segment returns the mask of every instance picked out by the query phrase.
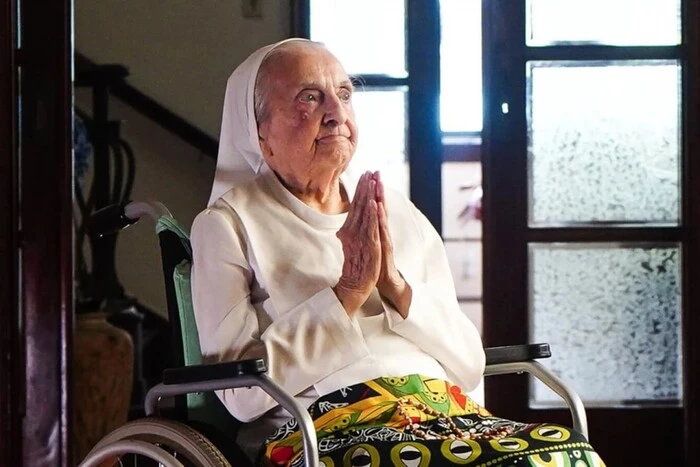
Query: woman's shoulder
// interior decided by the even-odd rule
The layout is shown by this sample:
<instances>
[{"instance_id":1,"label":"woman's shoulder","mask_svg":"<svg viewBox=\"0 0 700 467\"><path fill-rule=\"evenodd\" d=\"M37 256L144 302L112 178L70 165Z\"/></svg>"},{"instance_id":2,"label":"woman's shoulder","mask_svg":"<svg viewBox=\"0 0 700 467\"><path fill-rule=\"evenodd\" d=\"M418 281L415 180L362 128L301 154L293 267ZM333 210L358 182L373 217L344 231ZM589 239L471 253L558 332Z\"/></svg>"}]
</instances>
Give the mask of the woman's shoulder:
<instances>
[{"instance_id":1,"label":"woman's shoulder","mask_svg":"<svg viewBox=\"0 0 700 467\"><path fill-rule=\"evenodd\" d=\"M224 230L229 232L233 231L236 235L241 236L250 229L254 229L259 224L268 224L271 216L280 217L279 207L268 185L261 175L233 187L196 216L192 225L192 231Z\"/></svg>"},{"instance_id":2,"label":"woman's shoulder","mask_svg":"<svg viewBox=\"0 0 700 467\"><path fill-rule=\"evenodd\" d=\"M260 176L234 186L222 195L201 213L214 212L228 213L232 211L238 211L246 209L250 204L259 203L262 198L269 196Z\"/></svg>"},{"instance_id":3,"label":"woman's shoulder","mask_svg":"<svg viewBox=\"0 0 700 467\"><path fill-rule=\"evenodd\" d=\"M221 197L212 204L197 214L192 223L190 236L193 243L197 243L202 239L206 239L215 234L227 235L236 224L236 219L235 212Z\"/></svg>"},{"instance_id":4,"label":"woman's shoulder","mask_svg":"<svg viewBox=\"0 0 700 467\"><path fill-rule=\"evenodd\" d=\"M241 222L238 213L247 209L247 206L259 201L261 191L259 181L255 178L240 184L233 187L218 198L210 205L198 213L193 222L192 226L192 230L198 230L205 226L220 225L233 226L234 228Z\"/></svg>"}]
</instances>

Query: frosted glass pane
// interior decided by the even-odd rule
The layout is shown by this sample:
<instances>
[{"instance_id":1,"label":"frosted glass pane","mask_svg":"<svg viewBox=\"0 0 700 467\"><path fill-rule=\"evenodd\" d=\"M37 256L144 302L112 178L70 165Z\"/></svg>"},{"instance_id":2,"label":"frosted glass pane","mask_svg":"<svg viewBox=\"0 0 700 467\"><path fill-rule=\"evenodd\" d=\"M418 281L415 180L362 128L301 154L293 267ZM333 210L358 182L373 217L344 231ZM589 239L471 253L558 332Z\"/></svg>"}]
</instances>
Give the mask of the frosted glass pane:
<instances>
[{"instance_id":1,"label":"frosted glass pane","mask_svg":"<svg viewBox=\"0 0 700 467\"><path fill-rule=\"evenodd\" d=\"M482 230L481 215L478 209L482 193L481 181L482 177L481 162L444 162L442 166L442 235L444 239L480 239Z\"/></svg>"},{"instance_id":2,"label":"frosted glass pane","mask_svg":"<svg viewBox=\"0 0 700 467\"><path fill-rule=\"evenodd\" d=\"M577 244L568 246L546 245L530 246L531 288L530 295L531 341L551 343L553 358L543 362L575 389L586 403L605 406L626 405L638 403L678 403L682 396L680 267L680 250L677 246L635 247L594 246ZM558 397L543 385L536 382L531 397L531 405L549 405L558 401Z\"/></svg>"},{"instance_id":3,"label":"frosted glass pane","mask_svg":"<svg viewBox=\"0 0 700 467\"><path fill-rule=\"evenodd\" d=\"M440 0L441 35L440 56L441 67L440 98L440 119L442 132L480 132L482 128L483 109L482 86L481 8L481 0Z\"/></svg>"},{"instance_id":4,"label":"frosted glass pane","mask_svg":"<svg viewBox=\"0 0 700 467\"><path fill-rule=\"evenodd\" d=\"M528 67L528 159L530 183L530 224L617 222L678 223L680 214L679 174L680 148L680 66L676 61L643 61L639 62L529 62Z\"/></svg>"},{"instance_id":5,"label":"frosted glass pane","mask_svg":"<svg viewBox=\"0 0 700 467\"><path fill-rule=\"evenodd\" d=\"M406 76L405 43L405 9L404 0L354 0L350 2L343 0L310 0L310 39L324 43L338 58L349 74L381 74L399 77Z\"/></svg>"},{"instance_id":6,"label":"frosted glass pane","mask_svg":"<svg viewBox=\"0 0 700 467\"><path fill-rule=\"evenodd\" d=\"M579 43L614 45L672 45L679 44L681 40L681 0L528 0L527 9L527 22L528 28L527 45L552 45L564 43Z\"/></svg>"},{"instance_id":7,"label":"frosted glass pane","mask_svg":"<svg viewBox=\"0 0 700 467\"><path fill-rule=\"evenodd\" d=\"M406 155L406 127L407 123L406 106L406 92L404 88L383 91L367 88L363 91L356 91L353 96L353 105L355 110L359 135L357 150L350 165L350 170L358 175L367 170L379 170L384 183L400 191L407 196L409 195L409 168Z\"/></svg>"}]
</instances>

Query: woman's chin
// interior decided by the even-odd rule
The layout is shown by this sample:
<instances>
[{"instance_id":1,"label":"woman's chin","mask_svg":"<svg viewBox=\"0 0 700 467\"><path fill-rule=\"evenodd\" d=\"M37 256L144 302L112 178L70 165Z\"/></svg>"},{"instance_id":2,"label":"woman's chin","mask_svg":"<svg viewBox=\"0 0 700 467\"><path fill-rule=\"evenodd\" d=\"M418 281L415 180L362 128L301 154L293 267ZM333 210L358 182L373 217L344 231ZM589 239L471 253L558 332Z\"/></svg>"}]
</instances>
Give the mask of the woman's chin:
<instances>
[{"instance_id":1,"label":"woman's chin","mask_svg":"<svg viewBox=\"0 0 700 467\"><path fill-rule=\"evenodd\" d=\"M338 154L333 153L329 154L324 154L320 157L314 157L313 170L317 171L337 173L338 171L343 172L347 166L351 158L346 154Z\"/></svg>"},{"instance_id":2,"label":"woman's chin","mask_svg":"<svg viewBox=\"0 0 700 467\"><path fill-rule=\"evenodd\" d=\"M316 150L316 159L320 161L327 161L331 163L346 163L350 161L354 152L354 148L349 144L338 144L332 146L321 148L321 151Z\"/></svg>"}]
</instances>

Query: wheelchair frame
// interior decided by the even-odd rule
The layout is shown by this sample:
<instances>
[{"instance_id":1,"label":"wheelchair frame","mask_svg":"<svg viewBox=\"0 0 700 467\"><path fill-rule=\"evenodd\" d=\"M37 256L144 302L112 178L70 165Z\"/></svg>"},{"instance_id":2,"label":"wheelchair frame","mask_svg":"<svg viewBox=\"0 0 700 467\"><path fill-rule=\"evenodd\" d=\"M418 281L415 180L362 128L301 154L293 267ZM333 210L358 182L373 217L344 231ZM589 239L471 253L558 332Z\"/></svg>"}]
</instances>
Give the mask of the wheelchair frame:
<instances>
[{"instance_id":1,"label":"wheelchair frame","mask_svg":"<svg viewBox=\"0 0 700 467\"><path fill-rule=\"evenodd\" d=\"M310 467L319 466L317 440L312 419L306 409L278 384L265 375L266 369L264 359L255 359L222 363L186 366L164 370L163 381L149 390L145 399L146 417L153 417L157 412L161 398L182 396L187 394L255 386L260 387L295 417L302 432L305 466ZM574 428L588 438L587 420L584 406L578 394L551 371L534 360L551 357L551 352L548 344L527 344L485 348L486 358L485 376L527 372L539 379L563 399L571 412ZM143 217L148 217L155 221L164 216L172 219L172 215L165 206L157 202L134 202L124 205L113 205L99 211L92 216L89 229L92 235L100 236L107 235L133 224ZM181 467L180 461L157 444L137 439L123 439L112 442L108 436L95 446L81 463L80 467L93 467L112 457L125 454L139 454L147 456L165 466ZM167 242L164 237L175 234L167 230L159 233L166 288L170 289L174 267L178 260L169 257L164 247ZM170 292L168 295L168 310L173 320L173 306L178 307ZM174 339L174 351L182 351L182 339ZM179 325L179 316L174 318ZM216 458L223 456L219 452ZM204 467L208 464L200 463Z\"/></svg>"}]
</instances>

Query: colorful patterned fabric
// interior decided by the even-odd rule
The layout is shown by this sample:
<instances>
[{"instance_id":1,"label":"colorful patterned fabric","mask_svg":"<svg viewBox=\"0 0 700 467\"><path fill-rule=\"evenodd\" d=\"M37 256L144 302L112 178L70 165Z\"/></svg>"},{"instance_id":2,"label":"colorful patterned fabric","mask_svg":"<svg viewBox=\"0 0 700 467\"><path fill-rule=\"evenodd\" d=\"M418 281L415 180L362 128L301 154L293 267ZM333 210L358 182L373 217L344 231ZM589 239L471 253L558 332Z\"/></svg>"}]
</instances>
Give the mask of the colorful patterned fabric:
<instances>
[{"instance_id":1,"label":"colorful patterned fabric","mask_svg":"<svg viewBox=\"0 0 700 467\"><path fill-rule=\"evenodd\" d=\"M604 463L582 435L569 428L550 424L525 424L495 417L464 394L460 388L445 381L411 375L402 377L382 378L344 388L319 399L309 408L317 433L321 465L326 467L341 466L408 466L413 467L451 465L488 466L605 467ZM295 419L283 426L266 442L262 464L269 466L303 466L302 438Z\"/></svg>"}]
</instances>

